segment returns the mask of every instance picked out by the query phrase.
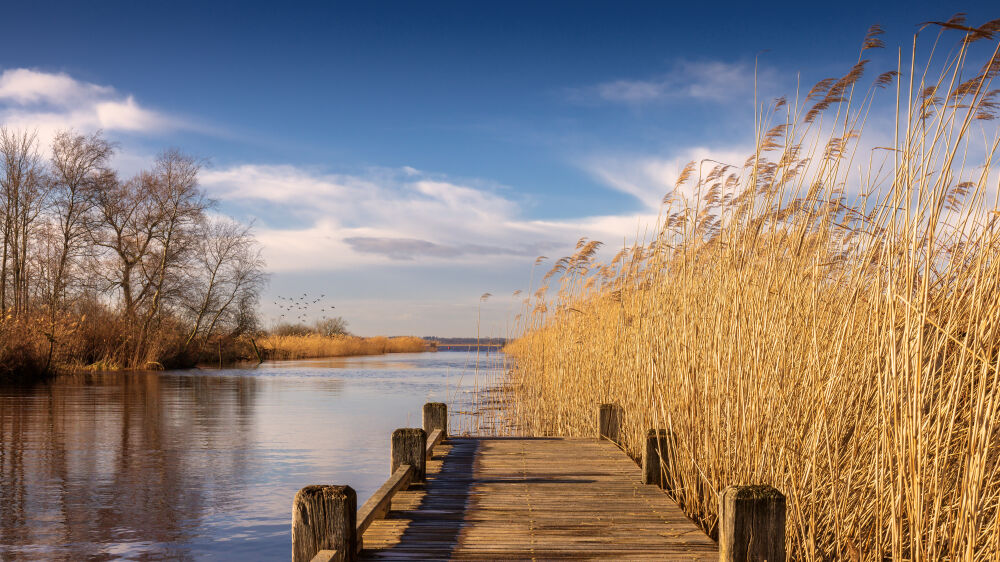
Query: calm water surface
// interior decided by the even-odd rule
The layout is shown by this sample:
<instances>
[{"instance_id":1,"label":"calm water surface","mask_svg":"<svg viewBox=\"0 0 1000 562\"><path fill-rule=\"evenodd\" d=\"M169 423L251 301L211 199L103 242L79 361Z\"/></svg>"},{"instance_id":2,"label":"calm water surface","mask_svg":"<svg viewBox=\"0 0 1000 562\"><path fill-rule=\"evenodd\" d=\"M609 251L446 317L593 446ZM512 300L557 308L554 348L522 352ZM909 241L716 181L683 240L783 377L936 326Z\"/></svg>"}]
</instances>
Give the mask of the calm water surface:
<instances>
[{"instance_id":1,"label":"calm water surface","mask_svg":"<svg viewBox=\"0 0 1000 562\"><path fill-rule=\"evenodd\" d=\"M154 560L287 560L290 554L290 511L294 492L308 484L349 484L358 492L359 506L388 477L390 432L397 427L420 426L422 404L428 401L464 402L473 383L474 354L445 352L271 363L256 368L137 373L104 373L68 376L30 389L0 389L0 560L121 559ZM481 365L496 362L496 354L481 357Z\"/></svg>"}]
</instances>

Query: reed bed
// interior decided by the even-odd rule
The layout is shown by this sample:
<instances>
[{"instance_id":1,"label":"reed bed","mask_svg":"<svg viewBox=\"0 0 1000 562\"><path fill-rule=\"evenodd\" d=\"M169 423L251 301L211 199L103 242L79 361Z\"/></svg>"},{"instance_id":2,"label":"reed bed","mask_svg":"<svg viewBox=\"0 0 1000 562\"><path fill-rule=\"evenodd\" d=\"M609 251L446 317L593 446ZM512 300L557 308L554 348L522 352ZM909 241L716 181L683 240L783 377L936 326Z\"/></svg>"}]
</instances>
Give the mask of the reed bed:
<instances>
[{"instance_id":1,"label":"reed bed","mask_svg":"<svg viewBox=\"0 0 1000 562\"><path fill-rule=\"evenodd\" d=\"M456 404L459 408L458 412L463 416L459 426L462 433L477 436L507 436L520 433L516 418L511 407L511 390L507 376L510 371L510 366L507 356L501 353L470 352L470 358L475 366L472 379L465 390L466 399Z\"/></svg>"},{"instance_id":2,"label":"reed bed","mask_svg":"<svg viewBox=\"0 0 1000 562\"><path fill-rule=\"evenodd\" d=\"M858 62L842 77L822 81L804 95L758 105L754 152L744 163L692 162L683 171L653 233L602 262L599 242L581 240L574 255L560 259L527 300L519 324L522 336L506 348L513 361L505 397L522 432L546 435L594 435L597 403L617 403L624 407L624 449L638 459L647 428L670 428L677 437L676 462L670 466L680 506L710 532L716 527L718 491L731 484L772 484L788 497L787 542L791 560L995 560L1000 558L1000 238L996 153L999 141L996 114L1000 19L975 28L958 17L926 26L902 52L898 66L870 81L864 78L867 51L883 46L876 26L865 39Z\"/></svg>"},{"instance_id":3,"label":"reed bed","mask_svg":"<svg viewBox=\"0 0 1000 562\"><path fill-rule=\"evenodd\" d=\"M328 336L317 334L286 336L270 335L260 341L267 358L281 360L368 355L375 355L389 353L399 353L422 352L427 350L427 342L420 338L411 336L387 338L382 336L366 338L348 335Z\"/></svg>"}]
</instances>

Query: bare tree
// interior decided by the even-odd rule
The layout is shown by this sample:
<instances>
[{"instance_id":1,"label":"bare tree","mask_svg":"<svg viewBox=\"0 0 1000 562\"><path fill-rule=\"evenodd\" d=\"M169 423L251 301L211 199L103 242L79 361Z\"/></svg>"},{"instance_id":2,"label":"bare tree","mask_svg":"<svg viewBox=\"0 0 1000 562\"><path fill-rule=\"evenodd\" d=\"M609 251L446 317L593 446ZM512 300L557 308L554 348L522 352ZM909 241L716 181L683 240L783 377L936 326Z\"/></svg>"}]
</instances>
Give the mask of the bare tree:
<instances>
[{"instance_id":1,"label":"bare tree","mask_svg":"<svg viewBox=\"0 0 1000 562\"><path fill-rule=\"evenodd\" d=\"M64 303L71 270L87 246L87 239L92 220L91 215L100 191L115 184L113 174L108 167L114 148L99 132L87 136L64 131L57 134L52 144L51 173L53 195L51 209L56 229L56 237L48 298L54 310L61 308Z\"/></svg>"},{"instance_id":2,"label":"bare tree","mask_svg":"<svg viewBox=\"0 0 1000 562\"><path fill-rule=\"evenodd\" d=\"M227 329L232 336L255 330L256 319L255 312L258 296L266 281L259 245L253 236L250 227L225 218L214 218L206 221L203 225L192 272L192 292L187 301L193 322L182 351L187 351L199 336L202 344L220 329Z\"/></svg>"},{"instance_id":3,"label":"bare tree","mask_svg":"<svg viewBox=\"0 0 1000 562\"><path fill-rule=\"evenodd\" d=\"M172 149L159 155L151 171L143 172L130 180L99 192L96 205L102 226L94 241L108 251L106 271L107 288L118 292L122 308L122 314L131 340L127 361L134 366L141 366L144 361L150 335L165 307L184 294L182 268L191 260L198 236L197 229L211 204L197 184L197 176L200 166L199 161Z\"/></svg>"},{"instance_id":4,"label":"bare tree","mask_svg":"<svg viewBox=\"0 0 1000 562\"><path fill-rule=\"evenodd\" d=\"M15 316L21 316L28 310L30 278L29 263L29 248L36 221L43 210L48 193L48 183L42 161L38 153L36 135L32 132L23 131L17 132L0 127L0 205L2 209L2 221L3 247L0 265L0 308L4 311L10 310Z\"/></svg>"},{"instance_id":5,"label":"bare tree","mask_svg":"<svg viewBox=\"0 0 1000 562\"><path fill-rule=\"evenodd\" d=\"M142 262L148 258L159 230L162 219L155 205L147 195L145 188L148 172L124 182L116 181L100 192L95 199L100 228L91 232L92 243L108 251L101 258L97 269L107 282L100 290L105 293L118 292L123 318L129 323L134 323L138 309L149 289L141 272Z\"/></svg>"},{"instance_id":6,"label":"bare tree","mask_svg":"<svg viewBox=\"0 0 1000 562\"><path fill-rule=\"evenodd\" d=\"M347 322L344 318L337 316L339 317L326 318L316 321L314 325L315 331L321 335L330 337L348 334L347 327Z\"/></svg>"},{"instance_id":7,"label":"bare tree","mask_svg":"<svg viewBox=\"0 0 1000 562\"><path fill-rule=\"evenodd\" d=\"M138 330L137 351L141 351L145 346L152 324L160 312L165 299L181 292L181 286L173 281L182 279L182 275L172 275L174 269L184 264L195 245L195 232L206 211L212 204L198 185L197 180L200 164L197 160L176 150L167 150L156 159L153 172L145 176L144 185L158 213L159 223L154 239L155 243L149 260L140 261L149 293L149 302ZM135 362L140 361L137 355Z\"/></svg>"}]
</instances>

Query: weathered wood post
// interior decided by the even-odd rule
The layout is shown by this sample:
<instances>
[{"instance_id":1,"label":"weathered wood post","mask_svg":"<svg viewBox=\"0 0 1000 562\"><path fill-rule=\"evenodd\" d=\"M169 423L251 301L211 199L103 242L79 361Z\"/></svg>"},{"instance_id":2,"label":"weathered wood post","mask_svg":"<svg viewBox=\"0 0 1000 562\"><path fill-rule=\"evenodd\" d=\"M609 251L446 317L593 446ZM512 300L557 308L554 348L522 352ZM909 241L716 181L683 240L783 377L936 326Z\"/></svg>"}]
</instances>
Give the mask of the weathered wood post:
<instances>
[{"instance_id":1,"label":"weathered wood post","mask_svg":"<svg viewBox=\"0 0 1000 562\"><path fill-rule=\"evenodd\" d=\"M674 490L673 481L669 471L674 461L675 437L669 429L648 429L645 447L642 459L643 483L655 485L663 489Z\"/></svg>"},{"instance_id":2,"label":"weathered wood post","mask_svg":"<svg viewBox=\"0 0 1000 562\"><path fill-rule=\"evenodd\" d=\"M426 453L427 433L421 428L400 428L393 431L391 442L391 467L390 474L394 473L401 465L412 465L414 472L412 482L424 482L426 478Z\"/></svg>"},{"instance_id":3,"label":"weathered wood post","mask_svg":"<svg viewBox=\"0 0 1000 562\"><path fill-rule=\"evenodd\" d=\"M725 489L720 498L719 540L720 554L720 562L768 561L773 562L782 562L786 559L785 544L785 515L786 503L785 496L773 487L765 485L756 486L732 486Z\"/></svg>"},{"instance_id":4,"label":"weathered wood post","mask_svg":"<svg viewBox=\"0 0 1000 562\"><path fill-rule=\"evenodd\" d=\"M442 429L442 439L447 438L448 432L448 422L447 405L444 403L426 403L423 407L423 429L429 435L434 429Z\"/></svg>"},{"instance_id":5,"label":"weathered wood post","mask_svg":"<svg viewBox=\"0 0 1000 562\"><path fill-rule=\"evenodd\" d=\"M616 404L600 404L599 410L598 437L607 439L617 444L621 444L621 425L623 417L623 408Z\"/></svg>"},{"instance_id":6,"label":"weathered wood post","mask_svg":"<svg viewBox=\"0 0 1000 562\"><path fill-rule=\"evenodd\" d=\"M351 561L356 560L357 545L356 526L357 501L355 491L349 486L313 485L302 488L294 497L292 519L292 562L309 562L321 550L336 550L336 560Z\"/></svg>"}]
</instances>

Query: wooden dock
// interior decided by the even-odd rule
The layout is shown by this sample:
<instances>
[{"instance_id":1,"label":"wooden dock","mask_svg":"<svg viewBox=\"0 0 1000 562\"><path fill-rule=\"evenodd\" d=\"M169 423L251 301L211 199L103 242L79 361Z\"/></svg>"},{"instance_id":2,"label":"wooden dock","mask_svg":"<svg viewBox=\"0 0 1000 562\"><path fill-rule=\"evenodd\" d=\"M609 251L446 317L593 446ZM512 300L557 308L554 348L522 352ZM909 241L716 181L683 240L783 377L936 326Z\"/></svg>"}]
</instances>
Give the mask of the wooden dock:
<instances>
[{"instance_id":1,"label":"wooden dock","mask_svg":"<svg viewBox=\"0 0 1000 562\"><path fill-rule=\"evenodd\" d=\"M363 536L362 560L525 560L571 558L645 560L719 560L718 547L657 487L642 484L642 472L618 447L606 440L546 438L455 438L435 449L433 459L428 463L427 483L396 494L387 518L373 522Z\"/></svg>"},{"instance_id":2,"label":"wooden dock","mask_svg":"<svg viewBox=\"0 0 1000 562\"><path fill-rule=\"evenodd\" d=\"M667 429L649 429L641 468L619 448L622 412L618 405L600 405L594 438L517 437L448 437L447 405L435 402L424 406L423 428L401 428L392 433L390 478L358 509L355 491L348 485L315 485L302 488L294 498L292 512L292 562L321 562L367 560L546 560L561 559L785 561L785 497L771 486L730 486L719 494L719 544L713 541L677 507L669 493L672 481L671 463L677 452L674 435Z\"/></svg>"}]
</instances>

